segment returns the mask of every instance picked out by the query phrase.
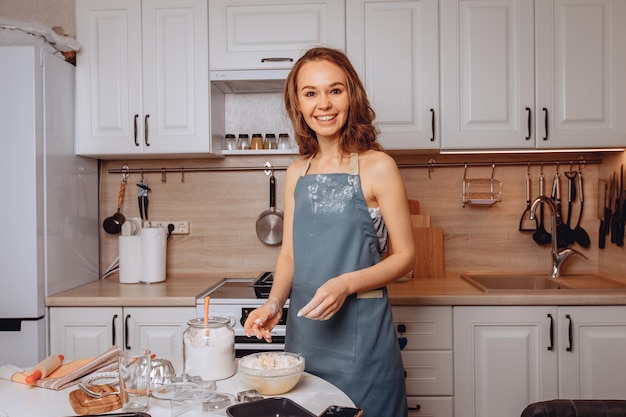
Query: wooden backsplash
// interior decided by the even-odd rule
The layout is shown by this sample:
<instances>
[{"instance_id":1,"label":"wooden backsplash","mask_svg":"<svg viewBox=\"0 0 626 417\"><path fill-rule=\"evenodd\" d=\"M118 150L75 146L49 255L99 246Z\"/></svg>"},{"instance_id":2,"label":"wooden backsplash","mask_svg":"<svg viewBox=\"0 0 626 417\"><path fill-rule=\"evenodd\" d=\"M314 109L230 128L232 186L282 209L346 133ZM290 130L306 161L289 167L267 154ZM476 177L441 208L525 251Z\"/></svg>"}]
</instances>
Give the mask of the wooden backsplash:
<instances>
[{"instance_id":1,"label":"wooden backsplash","mask_svg":"<svg viewBox=\"0 0 626 417\"><path fill-rule=\"evenodd\" d=\"M173 235L168 242L167 274L196 274L205 272L252 273L273 269L278 248L264 245L256 236L255 225L257 216L269 207L269 180L262 168L267 160L277 167L286 167L296 156L230 156L223 159L102 161L101 220L115 212L121 175L108 173L108 169L117 169L127 163L132 169L191 167L231 168L242 166L260 168L256 170L196 172L186 172L183 180L179 173L168 173L163 183L160 173L144 173L144 177L151 189L149 215L152 220L189 220L191 231L190 235ZM498 155L464 156L441 155L395 156L399 164L423 164L433 157L437 163L467 161L471 178L488 178L491 174L491 167L472 166L472 162L495 162L495 179L502 182L503 200L490 208L462 206L462 191L463 167L437 167L431 172L426 168L401 168L410 199L420 200L421 212L432 215L432 225L444 227L446 270L483 272L510 271L549 272L551 263L549 246L539 246L533 242L530 232L518 232L519 219L525 208L525 179L527 168L531 173L533 196L537 195L540 166L526 166L525 161L577 160L579 154L538 154L534 155ZM589 258L575 257L567 262L565 272L595 272L599 270L621 275L625 273L624 250L609 243L605 250L598 250L597 186L598 178L605 178L625 160L624 153L614 154L586 154L588 159L601 158L604 162L600 165L584 165L585 209L581 224L591 236L592 246L586 250L573 245ZM118 255L117 237L107 234L100 228L101 271L105 270ZM136 184L140 179L140 174L130 174L121 212L127 217L138 217ZM284 168L275 170L277 182L277 205L280 210L283 206ZM543 169L546 180L546 193L550 192L556 165L545 165ZM569 165L560 165L563 201L567 200L566 181L563 172L569 170ZM518 166L497 166L501 161L520 161ZM573 224L577 219L577 210L573 218Z\"/></svg>"}]
</instances>

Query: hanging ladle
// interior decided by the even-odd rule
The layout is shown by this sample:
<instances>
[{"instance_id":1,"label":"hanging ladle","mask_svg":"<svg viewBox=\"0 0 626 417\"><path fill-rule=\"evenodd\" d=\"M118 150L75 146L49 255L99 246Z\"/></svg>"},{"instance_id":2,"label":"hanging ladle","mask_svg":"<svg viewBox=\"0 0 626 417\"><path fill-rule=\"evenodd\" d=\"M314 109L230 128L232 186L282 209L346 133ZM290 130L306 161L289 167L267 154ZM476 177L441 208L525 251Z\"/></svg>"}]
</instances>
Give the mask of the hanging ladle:
<instances>
[{"instance_id":1,"label":"hanging ladle","mask_svg":"<svg viewBox=\"0 0 626 417\"><path fill-rule=\"evenodd\" d=\"M110 234L119 234L122 226L125 221L125 217L121 212L121 208L123 200L128 174L124 172L122 181L120 187L118 198L117 211L111 216L106 218L103 223L103 227L106 232Z\"/></svg>"},{"instance_id":2,"label":"hanging ladle","mask_svg":"<svg viewBox=\"0 0 626 417\"><path fill-rule=\"evenodd\" d=\"M580 226L581 221L583 214L584 201L583 190L583 186L582 171L579 171L578 176L578 184L580 200L580 208L579 215L576 226L573 230L573 234L577 243L582 247L587 248L590 246L590 238L588 234L585 229Z\"/></svg>"},{"instance_id":3,"label":"hanging ladle","mask_svg":"<svg viewBox=\"0 0 626 417\"><path fill-rule=\"evenodd\" d=\"M533 234L533 239L537 244L542 245L550 244L552 236L545 228L544 223L544 205L542 201L540 204L540 215L539 224L536 231ZM540 174L539 183L539 187L540 195L544 197L544 175L542 170Z\"/></svg>"}]
</instances>

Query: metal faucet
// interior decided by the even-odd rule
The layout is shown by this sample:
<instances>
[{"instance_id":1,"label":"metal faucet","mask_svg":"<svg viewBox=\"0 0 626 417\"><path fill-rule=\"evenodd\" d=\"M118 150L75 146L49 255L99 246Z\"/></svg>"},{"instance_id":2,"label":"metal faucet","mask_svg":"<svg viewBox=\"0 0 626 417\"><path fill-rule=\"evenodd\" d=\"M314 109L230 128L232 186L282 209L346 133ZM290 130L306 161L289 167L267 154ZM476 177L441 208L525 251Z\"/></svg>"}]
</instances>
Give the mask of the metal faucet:
<instances>
[{"instance_id":1,"label":"metal faucet","mask_svg":"<svg viewBox=\"0 0 626 417\"><path fill-rule=\"evenodd\" d=\"M552 269L550 277L553 278L558 278L560 275L560 269L565 260L569 258L572 255L576 254L588 259L585 255L574 249L568 248L559 251L557 241L557 207L553 200L546 196L540 195L532 202L529 219L534 220L536 215L535 213L537 206L542 203L546 203L550 207L552 216L551 217L552 247Z\"/></svg>"}]
</instances>

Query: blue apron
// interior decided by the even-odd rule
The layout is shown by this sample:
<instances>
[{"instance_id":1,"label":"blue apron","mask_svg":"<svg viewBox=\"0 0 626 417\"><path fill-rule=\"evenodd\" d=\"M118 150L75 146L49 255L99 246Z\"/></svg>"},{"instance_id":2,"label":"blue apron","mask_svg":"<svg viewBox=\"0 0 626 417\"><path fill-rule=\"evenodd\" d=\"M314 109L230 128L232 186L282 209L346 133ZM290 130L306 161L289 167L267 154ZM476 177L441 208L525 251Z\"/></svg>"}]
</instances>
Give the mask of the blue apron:
<instances>
[{"instance_id":1,"label":"blue apron","mask_svg":"<svg viewBox=\"0 0 626 417\"><path fill-rule=\"evenodd\" d=\"M365 268L380 262L379 241L362 193L358 171L358 154L351 154L351 174L344 173L307 175L308 163L296 185L293 233L294 257L294 273L286 335L286 351L303 354L307 371L329 381L346 393L358 407L363 408L365 417L400 417L408 415L403 366L385 287L368 293L369 297L350 295L343 306L330 320L320 321L297 317L296 313L312 299L317 289L328 280L343 273Z\"/></svg>"}]
</instances>

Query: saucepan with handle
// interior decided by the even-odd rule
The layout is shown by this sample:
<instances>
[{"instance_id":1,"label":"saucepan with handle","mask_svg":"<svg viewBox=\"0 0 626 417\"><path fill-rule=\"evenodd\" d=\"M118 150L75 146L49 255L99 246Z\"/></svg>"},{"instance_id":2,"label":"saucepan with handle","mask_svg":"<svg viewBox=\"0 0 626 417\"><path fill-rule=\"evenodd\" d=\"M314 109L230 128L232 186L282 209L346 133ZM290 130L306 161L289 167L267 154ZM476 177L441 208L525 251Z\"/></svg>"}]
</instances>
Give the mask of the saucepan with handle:
<instances>
[{"instance_id":1,"label":"saucepan with handle","mask_svg":"<svg viewBox=\"0 0 626 417\"><path fill-rule=\"evenodd\" d=\"M276 180L271 169L269 192L269 201L270 199L269 209L260 214L256 222L256 231L257 235L262 242L268 245L273 246L280 245L282 242L283 228L283 213L276 209L275 194Z\"/></svg>"}]
</instances>

